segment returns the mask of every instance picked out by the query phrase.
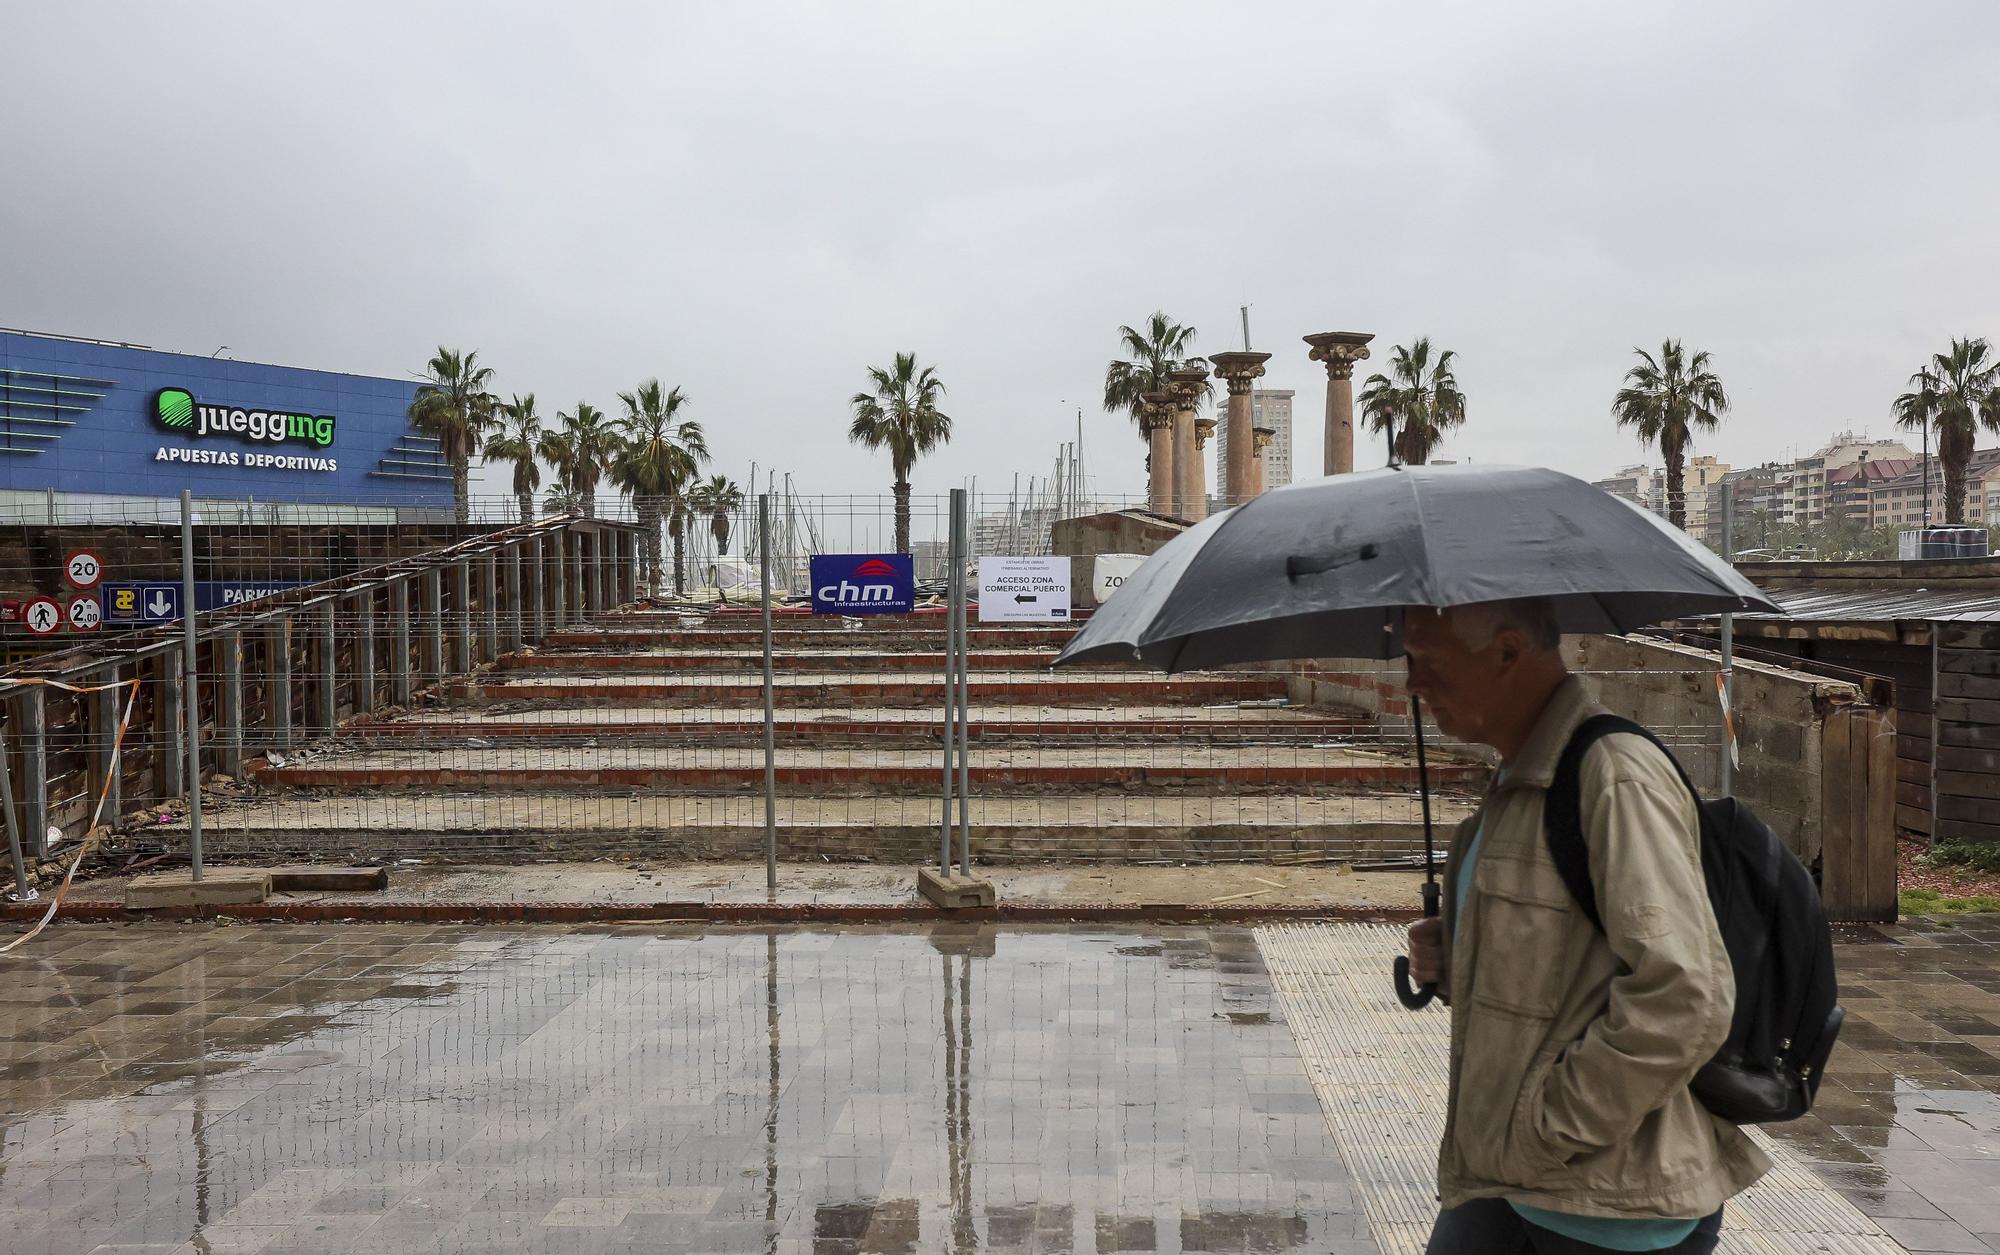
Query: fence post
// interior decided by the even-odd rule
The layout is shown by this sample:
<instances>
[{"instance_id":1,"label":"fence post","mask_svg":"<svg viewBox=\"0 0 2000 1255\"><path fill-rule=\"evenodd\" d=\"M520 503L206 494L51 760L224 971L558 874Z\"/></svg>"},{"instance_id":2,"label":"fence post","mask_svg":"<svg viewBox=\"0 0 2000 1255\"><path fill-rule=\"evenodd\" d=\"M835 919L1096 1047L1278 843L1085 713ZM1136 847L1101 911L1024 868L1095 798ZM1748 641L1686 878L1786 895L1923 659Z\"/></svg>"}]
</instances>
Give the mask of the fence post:
<instances>
[{"instance_id":1,"label":"fence post","mask_svg":"<svg viewBox=\"0 0 2000 1255\"><path fill-rule=\"evenodd\" d=\"M770 587L769 541L770 527L770 504L768 494L759 494L760 561L763 688L763 742L765 769L765 834L768 892L776 893L775 705L774 700L773 623Z\"/></svg>"},{"instance_id":2,"label":"fence post","mask_svg":"<svg viewBox=\"0 0 2000 1255\"><path fill-rule=\"evenodd\" d=\"M279 612L271 618L266 637L270 671L267 680L267 719L272 737L280 749L290 747L292 723L292 697L291 620L289 612Z\"/></svg>"},{"instance_id":3,"label":"fence post","mask_svg":"<svg viewBox=\"0 0 2000 1255\"><path fill-rule=\"evenodd\" d=\"M473 631L471 615L471 579L468 561L461 557L453 563L454 626L456 670L462 674L468 674L473 670L475 663Z\"/></svg>"},{"instance_id":4,"label":"fence post","mask_svg":"<svg viewBox=\"0 0 2000 1255\"><path fill-rule=\"evenodd\" d=\"M546 592L546 579L544 567L544 534L538 533L529 539L528 602L533 641L539 645L545 640L549 630L545 614Z\"/></svg>"},{"instance_id":5,"label":"fence post","mask_svg":"<svg viewBox=\"0 0 2000 1255\"><path fill-rule=\"evenodd\" d=\"M962 565L959 560L960 535L956 496L960 490L952 490L952 504L948 522L946 589L946 608L943 679L943 764L939 858L939 876L951 875L953 822L954 758L958 744L955 727L956 715L955 660L956 636L955 619Z\"/></svg>"},{"instance_id":6,"label":"fence post","mask_svg":"<svg viewBox=\"0 0 2000 1255\"><path fill-rule=\"evenodd\" d=\"M969 514L969 493L957 489L952 500L959 545L956 566L958 574L958 595L955 604L959 754L958 758L959 780L958 798L961 874L970 877L969 771L969 638L968 629L969 577L968 568L973 540Z\"/></svg>"},{"instance_id":7,"label":"fence post","mask_svg":"<svg viewBox=\"0 0 2000 1255\"><path fill-rule=\"evenodd\" d=\"M1733 703L1733 614L1724 613L1720 616L1721 722L1721 744L1718 759L1718 797L1729 797L1733 787L1735 737L1733 725L1735 717ZM1725 479L1720 487L1722 498L1722 533L1724 561L1734 567L1733 532L1733 486Z\"/></svg>"},{"instance_id":8,"label":"fence post","mask_svg":"<svg viewBox=\"0 0 2000 1255\"><path fill-rule=\"evenodd\" d=\"M198 647L196 616L192 494L188 488L181 493L182 641L181 679L184 686L185 740L191 879L198 882L203 878L202 813L202 774Z\"/></svg>"},{"instance_id":9,"label":"fence post","mask_svg":"<svg viewBox=\"0 0 2000 1255\"><path fill-rule=\"evenodd\" d=\"M39 896L28 880L23 853L21 834L21 819L16 810L12 779L11 756L4 743L0 743L0 812L4 812L4 820L11 866L15 881L15 889L6 896L12 901L33 901Z\"/></svg>"},{"instance_id":10,"label":"fence post","mask_svg":"<svg viewBox=\"0 0 2000 1255\"><path fill-rule=\"evenodd\" d=\"M38 859L47 855L48 800L47 721L46 686L36 685L30 688L26 699L27 725L22 741L25 778L23 782L24 806L30 848Z\"/></svg>"},{"instance_id":11,"label":"fence post","mask_svg":"<svg viewBox=\"0 0 2000 1255\"><path fill-rule=\"evenodd\" d=\"M233 628L219 635L215 642L222 680L218 717L222 733L221 760L218 765L225 773L240 783L243 778L243 753L245 721L242 678L242 632ZM198 790L203 782L198 779L191 783Z\"/></svg>"},{"instance_id":12,"label":"fence post","mask_svg":"<svg viewBox=\"0 0 2000 1255\"><path fill-rule=\"evenodd\" d=\"M389 584L393 645L391 656L391 703L398 706L408 706L413 695L412 675L410 601L409 577L405 575L394 576Z\"/></svg>"}]
</instances>

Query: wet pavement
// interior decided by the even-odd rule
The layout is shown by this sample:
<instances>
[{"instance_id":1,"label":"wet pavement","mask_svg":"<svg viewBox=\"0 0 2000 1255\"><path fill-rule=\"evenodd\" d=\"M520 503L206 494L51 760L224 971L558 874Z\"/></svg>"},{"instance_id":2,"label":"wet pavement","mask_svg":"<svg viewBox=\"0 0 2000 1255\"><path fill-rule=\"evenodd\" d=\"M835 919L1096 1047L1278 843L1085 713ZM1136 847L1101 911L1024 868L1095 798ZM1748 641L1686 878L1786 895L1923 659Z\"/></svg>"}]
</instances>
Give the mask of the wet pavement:
<instances>
[{"instance_id":1,"label":"wet pavement","mask_svg":"<svg viewBox=\"0 0 2000 1255\"><path fill-rule=\"evenodd\" d=\"M1313 1033L1290 1023L1256 933L1230 928L757 930L141 925L61 927L7 958L0 998L0 1248L8 1252L603 1252L1354 1251L1397 1250L1394 1227L1370 1211L1372 1165L1404 1129L1334 1109ZM1851 1022L1815 1116L1776 1132L1801 1178L1790 1187L1858 1209L1909 1250L2000 1250L2000 918L1854 932L1840 947ZM1816 1249L1739 1233L1723 1249ZM1816 1243L1820 1250L1895 1249L1872 1236Z\"/></svg>"}]
</instances>

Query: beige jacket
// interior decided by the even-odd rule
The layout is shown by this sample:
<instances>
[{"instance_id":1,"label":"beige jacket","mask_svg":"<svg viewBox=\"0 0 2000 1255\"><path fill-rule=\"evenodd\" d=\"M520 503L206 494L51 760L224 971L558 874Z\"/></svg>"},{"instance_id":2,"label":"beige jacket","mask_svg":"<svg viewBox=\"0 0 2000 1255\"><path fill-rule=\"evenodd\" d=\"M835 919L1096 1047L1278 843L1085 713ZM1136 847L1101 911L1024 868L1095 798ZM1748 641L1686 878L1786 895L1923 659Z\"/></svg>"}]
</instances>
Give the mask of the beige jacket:
<instances>
[{"instance_id":1,"label":"beige jacket","mask_svg":"<svg viewBox=\"0 0 2000 1255\"><path fill-rule=\"evenodd\" d=\"M1741 1130L1708 1114L1686 1086L1727 1035L1733 1008L1734 980L1702 881L1696 808L1670 761L1646 740L1630 734L1604 737L1581 765L1581 812L1605 934L1597 932L1570 895L1546 849L1542 805L1558 759L1579 723L1602 710L1573 676L1556 692L1516 760L1454 839L1444 885L1452 1020L1449 1105L1438 1170L1441 1204L1447 1208L1481 1197L1499 1197L1574 1214L1639 1218L1694 1218L1708 1215L1767 1171L1771 1163ZM1483 815L1484 825L1462 919L1454 909L1458 869Z\"/></svg>"}]
</instances>

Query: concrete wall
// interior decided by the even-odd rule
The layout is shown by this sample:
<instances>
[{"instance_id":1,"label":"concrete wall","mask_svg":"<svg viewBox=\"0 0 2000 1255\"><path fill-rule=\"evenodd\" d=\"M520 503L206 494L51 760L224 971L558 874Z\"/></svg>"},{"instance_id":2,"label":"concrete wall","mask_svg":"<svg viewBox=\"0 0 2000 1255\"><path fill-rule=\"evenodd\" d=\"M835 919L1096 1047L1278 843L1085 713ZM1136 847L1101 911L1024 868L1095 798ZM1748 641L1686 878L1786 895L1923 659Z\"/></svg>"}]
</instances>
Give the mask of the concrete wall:
<instances>
[{"instance_id":1,"label":"concrete wall","mask_svg":"<svg viewBox=\"0 0 2000 1255\"><path fill-rule=\"evenodd\" d=\"M1803 861L1822 870L1829 909L1850 920L1895 917L1894 856L1895 736L1893 710L1870 705L1860 687L1774 666L1738 661L1734 686L1740 760L1732 793L1754 809ZM1716 792L1721 741L1720 713L1715 684L1720 659L1708 651L1636 637L1567 637L1565 652L1605 707L1647 726L1672 748L1704 795ZM1401 662L1324 659L1273 666L1288 672L1292 701L1344 708L1371 715L1386 738L1407 740L1411 733ZM1492 762L1489 751L1440 741L1440 748Z\"/></svg>"},{"instance_id":2,"label":"concrete wall","mask_svg":"<svg viewBox=\"0 0 2000 1255\"><path fill-rule=\"evenodd\" d=\"M1836 562L1780 562L1736 564L1739 572L1763 588L1776 590L1810 588L1824 592L1913 590L1923 588L1958 591L2000 590L2000 557Z\"/></svg>"}]
</instances>

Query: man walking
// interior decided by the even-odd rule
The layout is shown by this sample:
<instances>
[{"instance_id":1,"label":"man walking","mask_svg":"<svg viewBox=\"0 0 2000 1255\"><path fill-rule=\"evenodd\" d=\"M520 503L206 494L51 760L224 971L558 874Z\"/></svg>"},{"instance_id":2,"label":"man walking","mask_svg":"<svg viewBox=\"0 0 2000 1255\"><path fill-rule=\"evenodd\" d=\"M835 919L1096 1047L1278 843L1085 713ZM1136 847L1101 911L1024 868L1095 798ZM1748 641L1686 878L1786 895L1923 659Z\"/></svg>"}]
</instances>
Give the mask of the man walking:
<instances>
[{"instance_id":1,"label":"man walking","mask_svg":"<svg viewBox=\"0 0 2000 1255\"><path fill-rule=\"evenodd\" d=\"M1444 875L1444 915L1410 928L1412 975L1437 985L1452 1007L1448 1113L1437 1167L1441 1207L1428 1255L1666 1251L1705 1254L1715 1249L1724 1201L1760 1178L1770 1162L1738 1128L1711 1115L1690 1094L1687 1083L1723 1042L1730 1025L1736 988L1705 889L1696 804L1667 755L1636 734L1606 735L1581 759L1580 810L1604 930L1599 933L1571 896L1546 846L1543 800L1565 746L1583 720L1603 712L1563 663L1555 617L1546 602L1530 600L1407 612L1409 686L1446 736L1494 748L1502 765L1478 813L1458 828Z\"/></svg>"}]
</instances>

